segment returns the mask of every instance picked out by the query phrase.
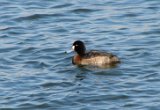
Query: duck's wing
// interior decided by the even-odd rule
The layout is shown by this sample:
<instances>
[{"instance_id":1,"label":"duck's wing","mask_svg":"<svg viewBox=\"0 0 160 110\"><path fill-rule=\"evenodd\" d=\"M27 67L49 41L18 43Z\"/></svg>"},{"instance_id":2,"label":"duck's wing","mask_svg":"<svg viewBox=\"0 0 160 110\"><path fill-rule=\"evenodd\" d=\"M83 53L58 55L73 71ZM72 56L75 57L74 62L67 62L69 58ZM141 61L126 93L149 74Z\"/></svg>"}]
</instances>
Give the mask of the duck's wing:
<instances>
[{"instance_id":1,"label":"duck's wing","mask_svg":"<svg viewBox=\"0 0 160 110\"><path fill-rule=\"evenodd\" d=\"M87 51L84 57L87 58L95 57L100 56L106 56L110 58L114 56L116 56L111 53L106 52L102 51L92 50L88 52Z\"/></svg>"}]
</instances>

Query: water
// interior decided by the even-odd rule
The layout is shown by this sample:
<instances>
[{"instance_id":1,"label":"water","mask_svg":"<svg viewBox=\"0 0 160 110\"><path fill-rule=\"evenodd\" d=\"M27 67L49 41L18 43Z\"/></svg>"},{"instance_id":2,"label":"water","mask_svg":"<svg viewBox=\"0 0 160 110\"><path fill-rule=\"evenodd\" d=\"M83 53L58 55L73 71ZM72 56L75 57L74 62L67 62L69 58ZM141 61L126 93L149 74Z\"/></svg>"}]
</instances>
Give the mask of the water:
<instances>
[{"instance_id":1,"label":"water","mask_svg":"<svg viewBox=\"0 0 160 110\"><path fill-rule=\"evenodd\" d=\"M0 3L0 82L0 110L68 110L138 110L159 110L160 104L160 56L159 58L160 50L160 0L123 0L119 1L107 0L55 0L13 0L12 2L9 0L1 0ZM88 49L94 49L105 50L113 53L120 57L122 63L114 68L101 69L81 68L75 66L71 64L71 59L74 53L65 54L64 52L69 50L73 42L78 39L83 40L86 44Z\"/></svg>"}]
</instances>

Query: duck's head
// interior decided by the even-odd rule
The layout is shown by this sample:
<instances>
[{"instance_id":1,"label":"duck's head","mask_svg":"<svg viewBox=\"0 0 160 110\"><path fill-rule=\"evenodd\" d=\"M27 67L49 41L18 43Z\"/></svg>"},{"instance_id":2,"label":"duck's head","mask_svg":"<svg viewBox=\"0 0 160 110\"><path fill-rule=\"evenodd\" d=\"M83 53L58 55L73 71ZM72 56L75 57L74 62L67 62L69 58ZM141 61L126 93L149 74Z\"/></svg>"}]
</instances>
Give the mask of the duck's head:
<instances>
[{"instance_id":1,"label":"duck's head","mask_svg":"<svg viewBox=\"0 0 160 110\"><path fill-rule=\"evenodd\" d=\"M72 49L76 52L77 52L78 55L83 56L84 55L86 50L85 46L83 42L79 40L78 40L74 42L72 46Z\"/></svg>"}]
</instances>

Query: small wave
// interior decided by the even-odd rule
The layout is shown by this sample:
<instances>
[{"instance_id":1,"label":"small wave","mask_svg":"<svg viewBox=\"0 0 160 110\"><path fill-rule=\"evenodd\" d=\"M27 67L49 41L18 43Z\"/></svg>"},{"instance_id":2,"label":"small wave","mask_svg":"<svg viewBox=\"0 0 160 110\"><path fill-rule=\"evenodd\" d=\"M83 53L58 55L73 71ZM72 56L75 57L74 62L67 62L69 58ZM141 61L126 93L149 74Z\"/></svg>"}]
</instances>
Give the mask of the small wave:
<instances>
[{"instance_id":1,"label":"small wave","mask_svg":"<svg viewBox=\"0 0 160 110\"><path fill-rule=\"evenodd\" d=\"M47 103L43 103L37 102L30 101L32 102L19 102L19 103L18 107L22 108L25 109L23 108L30 109L38 109L47 108L51 106Z\"/></svg>"},{"instance_id":2,"label":"small wave","mask_svg":"<svg viewBox=\"0 0 160 110\"><path fill-rule=\"evenodd\" d=\"M0 26L0 31L10 30L9 29L13 27L4 26Z\"/></svg>"},{"instance_id":3,"label":"small wave","mask_svg":"<svg viewBox=\"0 0 160 110\"><path fill-rule=\"evenodd\" d=\"M22 50L20 50L20 53L29 53L33 52L38 48L32 47L28 47Z\"/></svg>"},{"instance_id":4,"label":"small wave","mask_svg":"<svg viewBox=\"0 0 160 110\"><path fill-rule=\"evenodd\" d=\"M128 14L124 14L123 17L135 17L139 16L139 14L133 13L126 13Z\"/></svg>"},{"instance_id":5,"label":"small wave","mask_svg":"<svg viewBox=\"0 0 160 110\"><path fill-rule=\"evenodd\" d=\"M147 7L147 9L152 9L150 10L158 11L159 9L159 7L157 6L153 6L155 5Z\"/></svg>"},{"instance_id":6,"label":"small wave","mask_svg":"<svg viewBox=\"0 0 160 110\"><path fill-rule=\"evenodd\" d=\"M65 82L59 81L61 82L47 82L42 84L41 86L45 88L53 87L57 86L64 87L69 87L75 85L71 82Z\"/></svg>"},{"instance_id":7,"label":"small wave","mask_svg":"<svg viewBox=\"0 0 160 110\"><path fill-rule=\"evenodd\" d=\"M68 3L64 3L66 4L62 4L51 7L51 8L55 8L53 9L58 8L64 8L72 6L74 4Z\"/></svg>"},{"instance_id":8,"label":"small wave","mask_svg":"<svg viewBox=\"0 0 160 110\"><path fill-rule=\"evenodd\" d=\"M22 108L27 107L34 107L36 105L34 104L30 102L31 103L27 102L25 103L21 103L20 102L19 107L24 107Z\"/></svg>"},{"instance_id":9,"label":"small wave","mask_svg":"<svg viewBox=\"0 0 160 110\"><path fill-rule=\"evenodd\" d=\"M9 38L9 36L7 35L1 35L0 38L6 39L4 38Z\"/></svg>"},{"instance_id":10,"label":"small wave","mask_svg":"<svg viewBox=\"0 0 160 110\"><path fill-rule=\"evenodd\" d=\"M46 53L51 52L52 52L56 50L56 48L52 48L54 47L50 48L45 48L40 50L40 52L48 52Z\"/></svg>"},{"instance_id":11,"label":"small wave","mask_svg":"<svg viewBox=\"0 0 160 110\"><path fill-rule=\"evenodd\" d=\"M5 58L0 58L1 63L4 65L9 65L14 64L13 60L12 62L11 59Z\"/></svg>"},{"instance_id":12,"label":"small wave","mask_svg":"<svg viewBox=\"0 0 160 110\"><path fill-rule=\"evenodd\" d=\"M35 61L27 61L26 60L25 65L24 67L35 68L43 68L51 66L43 62Z\"/></svg>"},{"instance_id":13,"label":"small wave","mask_svg":"<svg viewBox=\"0 0 160 110\"><path fill-rule=\"evenodd\" d=\"M7 48L0 48L0 53L3 53L12 52L19 49L19 47L9 47Z\"/></svg>"},{"instance_id":14,"label":"small wave","mask_svg":"<svg viewBox=\"0 0 160 110\"><path fill-rule=\"evenodd\" d=\"M26 16L24 16L16 18L14 19L17 21L31 20L35 20L43 18L54 17L61 17L65 15L57 13L55 14L34 14Z\"/></svg>"},{"instance_id":15,"label":"small wave","mask_svg":"<svg viewBox=\"0 0 160 110\"><path fill-rule=\"evenodd\" d=\"M22 27L10 26L11 27L7 26L5 27L0 27L0 31L4 31L13 30L19 30L17 31L25 30L25 28L21 26Z\"/></svg>"},{"instance_id":16,"label":"small wave","mask_svg":"<svg viewBox=\"0 0 160 110\"><path fill-rule=\"evenodd\" d=\"M77 9L71 10L71 12L76 13L89 13L94 12L99 10L90 9L80 8L81 9Z\"/></svg>"},{"instance_id":17,"label":"small wave","mask_svg":"<svg viewBox=\"0 0 160 110\"><path fill-rule=\"evenodd\" d=\"M3 70L10 70L10 71L14 69L14 68L10 66L6 66L4 65L2 66L3 65L0 66L1 70L5 69Z\"/></svg>"}]
</instances>

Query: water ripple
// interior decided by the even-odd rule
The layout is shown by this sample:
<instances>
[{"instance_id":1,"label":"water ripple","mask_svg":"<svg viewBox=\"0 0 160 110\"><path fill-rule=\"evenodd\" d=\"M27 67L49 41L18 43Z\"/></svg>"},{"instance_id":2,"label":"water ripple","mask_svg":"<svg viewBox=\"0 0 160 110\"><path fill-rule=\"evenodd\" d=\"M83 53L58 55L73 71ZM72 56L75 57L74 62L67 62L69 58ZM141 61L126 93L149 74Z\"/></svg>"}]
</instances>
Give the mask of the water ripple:
<instances>
[{"instance_id":1,"label":"water ripple","mask_svg":"<svg viewBox=\"0 0 160 110\"><path fill-rule=\"evenodd\" d=\"M54 9L57 8L64 8L69 7L73 5L72 3L64 3L66 4L61 4L54 6L50 7Z\"/></svg>"},{"instance_id":2,"label":"water ripple","mask_svg":"<svg viewBox=\"0 0 160 110\"><path fill-rule=\"evenodd\" d=\"M75 9L71 11L71 12L79 14L82 13L87 13L85 14L93 12L98 11L98 10L89 9L85 8L87 9L83 8L78 8L80 9Z\"/></svg>"},{"instance_id":3,"label":"water ripple","mask_svg":"<svg viewBox=\"0 0 160 110\"><path fill-rule=\"evenodd\" d=\"M28 20L26 21L30 20L28 21L35 20L44 18L55 17L62 17L65 15L61 14L57 13L58 14L34 14L26 16L22 16L22 17L15 18L16 21L21 21Z\"/></svg>"}]
</instances>

